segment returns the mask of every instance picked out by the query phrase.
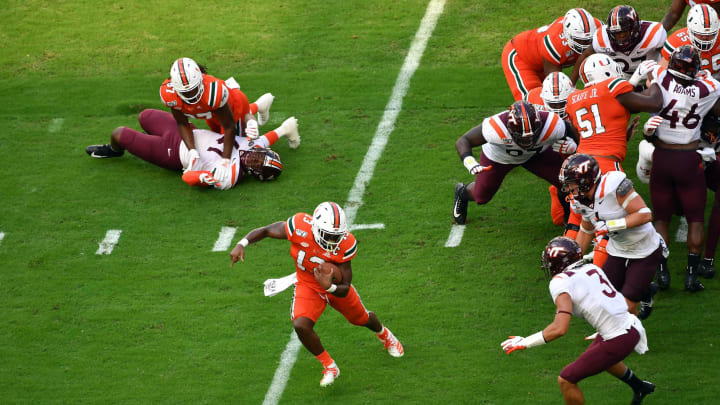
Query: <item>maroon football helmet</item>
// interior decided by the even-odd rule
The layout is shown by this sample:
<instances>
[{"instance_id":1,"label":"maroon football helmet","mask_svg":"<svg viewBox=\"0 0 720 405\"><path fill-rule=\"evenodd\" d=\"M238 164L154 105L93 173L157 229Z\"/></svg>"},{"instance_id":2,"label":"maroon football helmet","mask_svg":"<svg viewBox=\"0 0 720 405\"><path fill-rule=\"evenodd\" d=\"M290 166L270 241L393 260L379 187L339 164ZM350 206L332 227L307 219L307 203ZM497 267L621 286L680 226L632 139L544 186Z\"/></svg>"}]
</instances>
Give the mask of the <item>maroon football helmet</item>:
<instances>
[{"instance_id":1,"label":"maroon football helmet","mask_svg":"<svg viewBox=\"0 0 720 405\"><path fill-rule=\"evenodd\" d=\"M621 5L613 8L608 15L607 24L607 33L612 46L616 51L627 52L634 48L640 42L640 20L638 15L634 8L628 5Z\"/></svg>"},{"instance_id":2,"label":"maroon football helmet","mask_svg":"<svg viewBox=\"0 0 720 405\"><path fill-rule=\"evenodd\" d=\"M258 148L251 148L250 150L244 151L240 151L241 154L240 159L243 170L249 173L261 181L268 181L276 179L282 173L283 167L282 163L278 154L270 149Z\"/></svg>"},{"instance_id":3,"label":"maroon football helmet","mask_svg":"<svg viewBox=\"0 0 720 405\"><path fill-rule=\"evenodd\" d=\"M667 68L669 73L675 77L677 81L686 86L694 82L701 69L701 60L699 51L694 47L690 45L684 45L675 49L672 53L669 60Z\"/></svg>"},{"instance_id":4,"label":"maroon football helmet","mask_svg":"<svg viewBox=\"0 0 720 405\"><path fill-rule=\"evenodd\" d=\"M514 142L520 147L524 149L532 148L536 143L542 130L543 124L537 111L531 103L524 101L516 101L510 108L508 116L508 121L507 128Z\"/></svg>"},{"instance_id":5,"label":"maroon football helmet","mask_svg":"<svg viewBox=\"0 0 720 405\"><path fill-rule=\"evenodd\" d=\"M546 246L541 256L542 266L548 279L563 271L569 266L583 260L583 255L580 245L575 240L568 237L560 236L552 239Z\"/></svg>"},{"instance_id":6,"label":"maroon football helmet","mask_svg":"<svg viewBox=\"0 0 720 405\"><path fill-rule=\"evenodd\" d=\"M573 198L586 205L591 205L594 198L586 195L601 178L601 173L598 162L592 156L585 154L573 154L564 161L560 171L559 178L562 187L562 191L572 194Z\"/></svg>"}]
</instances>

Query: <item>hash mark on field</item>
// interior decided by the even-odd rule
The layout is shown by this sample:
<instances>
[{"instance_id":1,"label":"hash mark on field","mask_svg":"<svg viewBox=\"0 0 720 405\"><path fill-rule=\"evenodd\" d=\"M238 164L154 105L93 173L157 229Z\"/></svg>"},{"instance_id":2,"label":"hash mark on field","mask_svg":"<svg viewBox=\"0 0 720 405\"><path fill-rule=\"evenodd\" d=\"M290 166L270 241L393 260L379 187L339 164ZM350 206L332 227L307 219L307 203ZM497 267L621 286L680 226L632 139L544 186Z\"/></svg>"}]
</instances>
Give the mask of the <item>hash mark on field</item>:
<instances>
[{"instance_id":1,"label":"hash mark on field","mask_svg":"<svg viewBox=\"0 0 720 405\"><path fill-rule=\"evenodd\" d=\"M95 254L99 255L103 254L107 255L111 254L114 248L117 244L119 240L122 230L108 230L103 241L99 245L99 247Z\"/></svg>"},{"instance_id":2,"label":"hash mark on field","mask_svg":"<svg viewBox=\"0 0 720 405\"><path fill-rule=\"evenodd\" d=\"M64 122L64 118L54 118L50 123L48 127L48 132L53 133L60 131L62 129Z\"/></svg>"},{"instance_id":3,"label":"hash mark on field","mask_svg":"<svg viewBox=\"0 0 720 405\"><path fill-rule=\"evenodd\" d=\"M5 233L4 232L0 232L0 244L1 244L5 236Z\"/></svg>"},{"instance_id":4,"label":"hash mark on field","mask_svg":"<svg viewBox=\"0 0 720 405\"><path fill-rule=\"evenodd\" d=\"M450 234L446 243L444 247L455 247L459 245L462 239L465 229L465 225L461 225L453 224L451 230Z\"/></svg>"},{"instance_id":5,"label":"hash mark on field","mask_svg":"<svg viewBox=\"0 0 720 405\"><path fill-rule=\"evenodd\" d=\"M213 247L212 251L215 252L222 251L226 251L229 247L236 232L238 228L234 227L226 227L222 226L219 236Z\"/></svg>"},{"instance_id":6,"label":"hash mark on field","mask_svg":"<svg viewBox=\"0 0 720 405\"><path fill-rule=\"evenodd\" d=\"M349 229L350 231L362 229L384 229L385 225L382 223L377 223L375 224L363 224L349 225Z\"/></svg>"},{"instance_id":7,"label":"hash mark on field","mask_svg":"<svg viewBox=\"0 0 720 405\"><path fill-rule=\"evenodd\" d=\"M375 166L387 143L389 135L393 129L398 115L402 108L402 101L407 91L412 76L419 65L422 55L439 17L443 11L445 0L431 0L427 7L426 12L416 33L395 84L391 96L368 151L365 156L352 188L349 193L348 200L345 205L346 219L349 228L353 228L358 209L363 204L362 199L366 187L373 175ZM263 403L265 405L273 405L279 402L297 356L300 343L293 340L298 338L294 334L283 353L281 363L276 371L273 381Z\"/></svg>"}]
</instances>

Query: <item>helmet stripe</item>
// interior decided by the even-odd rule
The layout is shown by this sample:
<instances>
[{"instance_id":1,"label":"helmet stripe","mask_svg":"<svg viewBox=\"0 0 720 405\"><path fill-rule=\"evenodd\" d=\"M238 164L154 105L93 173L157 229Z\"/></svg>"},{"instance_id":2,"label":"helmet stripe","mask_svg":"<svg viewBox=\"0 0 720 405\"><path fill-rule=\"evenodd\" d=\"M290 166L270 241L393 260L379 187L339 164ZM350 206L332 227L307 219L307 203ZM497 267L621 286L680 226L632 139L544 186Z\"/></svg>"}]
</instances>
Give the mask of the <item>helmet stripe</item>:
<instances>
[{"instance_id":1,"label":"helmet stripe","mask_svg":"<svg viewBox=\"0 0 720 405\"><path fill-rule=\"evenodd\" d=\"M584 65L586 62L586 60L584 60L580 68L580 74L584 84L587 84L589 81L586 75L585 74Z\"/></svg>"},{"instance_id":2,"label":"helmet stripe","mask_svg":"<svg viewBox=\"0 0 720 405\"><path fill-rule=\"evenodd\" d=\"M579 14L580 15L583 22L583 27L585 33L590 32L589 22L587 16L582 8L578 8L576 9Z\"/></svg>"},{"instance_id":3,"label":"helmet stripe","mask_svg":"<svg viewBox=\"0 0 720 405\"><path fill-rule=\"evenodd\" d=\"M330 203L330 204L333 210L333 214L334 218L333 222L336 229L340 227L340 217L337 204L333 202Z\"/></svg>"},{"instance_id":4,"label":"helmet stripe","mask_svg":"<svg viewBox=\"0 0 720 405\"><path fill-rule=\"evenodd\" d=\"M177 62L181 80L183 84L184 85L188 85L189 83L184 67L183 59L181 57Z\"/></svg>"},{"instance_id":5,"label":"helmet stripe","mask_svg":"<svg viewBox=\"0 0 720 405\"><path fill-rule=\"evenodd\" d=\"M702 4L701 7L703 12L703 16L704 28L710 28L710 20L708 7L710 7L706 4Z\"/></svg>"},{"instance_id":6,"label":"helmet stripe","mask_svg":"<svg viewBox=\"0 0 720 405\"><path fill-rule=\"evenodd\" d=\"M611 27L613 27L613 28L617 26L619 27L618 17L619 7L617 7L613 10L613 14L611 18Z\"/></svg>"},{"instance_id":7,"label":"helmet stripe","mask_svg":"<svg viewBox=\"0 0 720 405\"><path fill-rule=\"evenodd\" d=\"M558 97L560 96L559 83L559 74L557 73L553 73L553 96Z\"/></svg>"},{"instance_id":8,"label":"helmet stripe","mask_svg":"<svg viewBox=\"0 0 720 405\"><path fill-rule=\"evenodd\" d=\"M526 134L531 132L531 130L529 126L529 120L527 111L524 103L520 103L521 109L522 117L524 132Z\"/></svg>"}]
</instances>

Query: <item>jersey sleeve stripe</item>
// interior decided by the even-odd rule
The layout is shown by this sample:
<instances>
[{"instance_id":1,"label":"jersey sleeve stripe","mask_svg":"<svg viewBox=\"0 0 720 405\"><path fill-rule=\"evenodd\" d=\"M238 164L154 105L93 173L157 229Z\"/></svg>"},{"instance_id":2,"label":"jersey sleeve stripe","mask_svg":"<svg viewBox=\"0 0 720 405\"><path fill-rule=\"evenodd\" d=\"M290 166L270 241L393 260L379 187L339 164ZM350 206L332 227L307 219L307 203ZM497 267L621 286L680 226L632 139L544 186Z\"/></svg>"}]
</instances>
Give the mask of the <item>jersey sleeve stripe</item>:
<instances>
[{"instance_id":1,"label":"jersey sleeve stripe","mask_svg":"<svg viewBox=\"0 0 720 405\"><path fill-rule=\"evenodd\" d=\"M608 86L608 89L612 92L618 84L619 84L625 79L619 78L617 78L611 82Z\"/></svg>"},{"instance_id":2,"label":"jersey sleeve stripe","mask_svg":"<svg viewBox=\"0 0 720 405\"><path fill-rule=\"evenodd\" d=\"M604 30L602 27L596 31L596 35L598 40L598 44L599 44L601 48L607 48L607 45L605 44L603 32Z\"/></svg>"},{"instance_id":3,"label":"jersey sleeve stripe","mask_svg":"<svg viewBox=\"0 0 720 405\"><path fill-rule=\"evenodd\" d=\"M352 257L356 254L357 250L357 241L355 241L353 245L348 249L345 252L344 257L343 255L343 260L346 260Z\"/></svg>"},{"instance_id":4,"label":"jersey sleeve stripe","mask_svg":"<svg viewBox=\"0 0 720 405\"><path fill-rule=\"evenodd\" d=\"M641 48L645 48L649 46L656 34L660 29L662 25L658 23L654 23L654 27L648 35L646 40L645 40L641 46Z\"/></svg>"},{"instance_id":5,"label":"jersey sleeve stripe","mask_svg":"<svg viewBox=\"0 0 720 405\"><path fill-rule=\"evenodd\" d=\"M216 96L217 90L217 86L216 82L213 81L210 86L210 88L208 104L211 108L215 106Z\"/></svg>"},{"instance_id":6,"label":"jersey sleeve stripe","mask_svg":"<svg viewBox=\"0 0 720 405\"><path fill-rule=\"evenodd\" d=\"M541 140L540 142L543 142L548 139L553 132L554 132L555 128L557 125L559 118L557 114L551 114L552 118L550 123L544 136Z\"/></svg>"},{"instance_id":7,"label":"jersey sleeve stripe","mask_svg":"<svg viewBox=\"0 0 720 405\"><path fill-rule=\"evenodd\" d=\"M489 121L492 127L496 132L501 139L506 139L507 137L502 129L495 120L496 120L496 117L491 117Z\"/></svg>"},{"instance_id":8,"label":"jersey sleeve stripe","mask_svg":"<svg viewBox=\"0 0 720 405\"><path fill-rule=\"evenodd\" d=\"M664 50L670 54L672 54L672 52L676 49L666 40L664 44Z\"/></svg>"},{"instance_id":9,"label":"jersey sleeve stripe","mask_svg":"<svg viewBox=\"0 0 720 405\"><path fill-rule=\"evenodd\" d=\"M556 63L560 64L560 56L553 46L551 40L550 42L549 36L546 35L543 40L546 49Z\"/></svg>"},{"instance_id":10,"label":"jersey sleeve stripe","mask_svg":"<svg viewBox=\"0 0 720 405\"><path fill-rule=\"evenodd\" d=\"M294 233L295 228L294 223L294 216L291 216L286 222L286 226L288 235L293 235Z\"/></svg>"},{"instance_id":11,"label":"jersey sleeve stripe","mask_svg":"<svg viewBox=\"0 0 720 405\"><path fill-rule=\"evenodd\" d=\"M607 178L607 177L603 179L600 188L601 186L601 191L599 197L601 199L604 197L605 193L605 185Z\"/></svg>"}]
</instances>

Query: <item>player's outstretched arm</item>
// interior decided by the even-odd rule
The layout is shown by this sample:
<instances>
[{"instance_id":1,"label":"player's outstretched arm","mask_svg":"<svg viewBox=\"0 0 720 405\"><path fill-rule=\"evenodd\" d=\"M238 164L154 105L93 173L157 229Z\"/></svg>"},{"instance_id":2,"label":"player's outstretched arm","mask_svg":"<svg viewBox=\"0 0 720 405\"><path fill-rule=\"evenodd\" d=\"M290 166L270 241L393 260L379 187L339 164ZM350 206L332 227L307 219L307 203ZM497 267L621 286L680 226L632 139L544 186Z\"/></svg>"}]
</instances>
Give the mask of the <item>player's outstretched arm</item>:
<instances>
[{"instance_id":1,"label":"player's outstretched arm","mask_svg":"<svg viewBox=\"0 0 720 405\"><path fill-rule=\"evenodd\" d=\"M268 237L276 239L287 239L287 234L285 228L285 221L279 221L260 228L257 228L248 233L233 249L230 254L231 260L231 267L239 260L244 262L245 254L245 249L250 243L254 243Z\"/></svg>"},{"instance_id":2,"label":"player's outstretched arm","mask_svg":"<svg viewBox=\"0 0 720 405\"><path fill-rule=\"evenodd\" d=\"M527 337L517 336L509 336L509 338L501 343L502 348L507 355L517 350L522 350L541 345L556 339L564 335L568 330L572 313L572 302L570 296L566 293L562 293L555 299L557 310L555 316L554 321L543 330Z\"/></svg>"}]
</instances>

